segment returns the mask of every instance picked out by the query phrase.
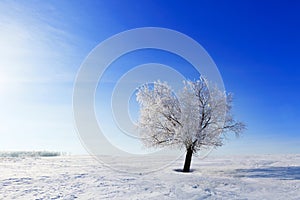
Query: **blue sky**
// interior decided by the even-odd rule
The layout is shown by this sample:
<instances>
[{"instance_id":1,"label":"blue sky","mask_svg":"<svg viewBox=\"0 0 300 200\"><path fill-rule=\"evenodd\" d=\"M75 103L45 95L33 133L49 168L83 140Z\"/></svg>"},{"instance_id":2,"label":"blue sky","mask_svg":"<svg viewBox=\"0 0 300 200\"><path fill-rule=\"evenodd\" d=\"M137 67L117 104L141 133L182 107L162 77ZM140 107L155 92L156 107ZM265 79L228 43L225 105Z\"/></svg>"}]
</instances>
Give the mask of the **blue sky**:
<instances>
[{"instance_id":1,"label":"blue sky","mask_svg":"<svg viewBox=\"0 0 300 200\"><path fill-rule=\"evenodd\" d=\"M0 108L1 112L0 141L0 150L55 150L75 153L86 153L76 134L72 110L72 96L73 84L81 63L91 50L102 41L115 34L129 29L148 26L170 28L190 36L202 45L214 60L220 71L227 91L233 92L235 96L234 107L234 115L247 124L247 131L238 139L232 139L216 152L221 154L284 153L300 153L300 136L299 132L300 112L299 96L300 74L299 48L300 44L300 3L295 1L194 1L187 3L175 1L36 1L0 1ZM176 59L170 61L163 55L156 57L157 52L145 51L127 57L136 58L140 55L140 60L131 63L138 64L153 61L158 62L163 61L170 65L174 64ZM192 75L187 66L185 73ZM123 72L117 71L115 78ZM129 70L131 62L127 62ZM107 79L111 78L108 71Z\"/></svg>"}]
</instances>

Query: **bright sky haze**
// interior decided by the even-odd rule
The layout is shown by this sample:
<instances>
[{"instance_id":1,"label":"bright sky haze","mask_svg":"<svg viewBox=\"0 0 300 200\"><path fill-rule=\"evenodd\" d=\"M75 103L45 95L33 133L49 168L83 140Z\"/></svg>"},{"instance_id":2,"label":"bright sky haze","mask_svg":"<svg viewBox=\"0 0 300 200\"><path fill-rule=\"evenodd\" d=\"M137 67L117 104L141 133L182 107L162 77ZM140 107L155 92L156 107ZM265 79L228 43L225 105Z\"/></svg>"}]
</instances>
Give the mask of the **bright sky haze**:
<instances>
[{"instance_id":1,"label":"bright sky haze","mask_svg":"<svg viewBox=\"0 0 300 200\"><path fill-rule=\"evenodd\" d=\"M299 51L300 43L300 1L188 1L82 1L0 1L0 96L1 123L0 130L0 151L21 150L50 150L68 152L75 154L86 154L85 150L82 146L76 132L73 116L72 105L73 84L81 64L91 50L104 40L120 32L139 27L160 27L172 29L183 33L194 39L205 48L216 64L222 76L226 91L234 93L234 113L237 119L247 123L247 129L240 138L230 137L225 146L215 151L220 154L255 154L300 153L300 105L299 101L300 71ZM185 61L167 52L148 49L129 53L114 62L102 79L104 90L110 91L115 83L125 72L138 65L151 62L161 63L172 66L192 80L199 76ZM103 95L96 92L95 99L105 97L109 92ZM95 109L101 109L96 102ZM137 113L133 110L133 116Z\"/></svg>"}]
</instances>

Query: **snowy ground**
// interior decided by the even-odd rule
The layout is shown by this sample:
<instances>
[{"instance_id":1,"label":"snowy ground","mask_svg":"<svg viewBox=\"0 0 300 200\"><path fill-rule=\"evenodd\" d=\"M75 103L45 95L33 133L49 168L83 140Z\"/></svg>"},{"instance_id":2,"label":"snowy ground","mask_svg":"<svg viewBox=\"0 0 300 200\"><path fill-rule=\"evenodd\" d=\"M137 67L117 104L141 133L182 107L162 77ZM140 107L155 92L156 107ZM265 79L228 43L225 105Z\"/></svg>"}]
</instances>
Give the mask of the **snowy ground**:
<instances>
[{"instance_id":1,"label":"snowy ground","mask_svg":"<svg viewBox=\"0 0 300 200\"><path fill-rule=\"evenodd\" d=\"M147 174L134 174L122 173L114 171L101 165L91 157L85 156L46 157L8 158L0 158L0 199L104 199L286 199L300 199L300 155L275 155L271 156L216 157L209 157L201 160L194 157L192 167L194 172L190 173L182 173L175 170L182 167L182 160L177 161L171 165L158 172ZM124 169L132 167L138 162L136 161L128 163L129 157L123 160L119 158L114 162L123 163Z\"/></svg>"}]
</instances>

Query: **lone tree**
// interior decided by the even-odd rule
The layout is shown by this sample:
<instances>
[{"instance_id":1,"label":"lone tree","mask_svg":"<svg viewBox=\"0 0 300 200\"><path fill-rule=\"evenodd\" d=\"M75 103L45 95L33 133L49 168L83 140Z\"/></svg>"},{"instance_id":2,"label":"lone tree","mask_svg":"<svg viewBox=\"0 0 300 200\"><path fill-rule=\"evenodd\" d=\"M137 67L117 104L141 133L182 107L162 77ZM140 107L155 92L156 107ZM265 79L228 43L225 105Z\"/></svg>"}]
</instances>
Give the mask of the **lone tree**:
<instances>
[{"instance_id":1,"label":"lone tree","mask_svg":"<svg viewBox=\"0 0 300 200\"><path fill-rule=\"evenodd\" d=\"M151 85L144 85L138 89L137 96L137 100L140 105L140 114L138 122L138 127L142 142L147 147L155 147L157 148L169 146L177 147L186 149L186 155L183 172L189 172L193 153L205 148L223 146L224 133L232 132L238 135L244 130L245 126L243 123L235 121L231 113L232 95L220 90L216 86L212 87L208 87L208 81L203 77L196 81L184 81L184 85L177 98L168 84L159 81L155 82Z\"/></svg>"}]
</instances>

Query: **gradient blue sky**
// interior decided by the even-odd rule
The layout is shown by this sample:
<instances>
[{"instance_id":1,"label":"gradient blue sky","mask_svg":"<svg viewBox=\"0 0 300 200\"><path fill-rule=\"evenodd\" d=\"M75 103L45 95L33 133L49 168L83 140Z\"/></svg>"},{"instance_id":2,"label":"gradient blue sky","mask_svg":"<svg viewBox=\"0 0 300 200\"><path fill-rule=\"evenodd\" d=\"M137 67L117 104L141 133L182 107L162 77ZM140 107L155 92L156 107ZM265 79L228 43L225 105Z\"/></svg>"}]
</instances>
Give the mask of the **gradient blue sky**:
<instances>
[{"instance_id":1,"label":"gradient blue sky","mask_svg":"<svg viewBox=\"0 0 300 200\"><path fill-rule=\"evenodd\" d=\"M220 71L227 90L235 94L234 109L235 116L247 124L247 131L238 139L232 139L216 152L223 154L245 154L300 153L300 105L299 101L300 71L299 51L300 41L300 1L192 1L187 3L176 1L58 1L0 1L0 121L0 150L54 150L70 152L74 154L85 152L76 134L72 113L72 95L73 83L81 63L91 50L102 41L119 32L134 28L152 26L174 29L190 36L202 45L214 60ZM152 60L155 54L151 54L142 61L148 62ZM163 58L158 56L156 62Z\"/></svg>"}]
</instances>

